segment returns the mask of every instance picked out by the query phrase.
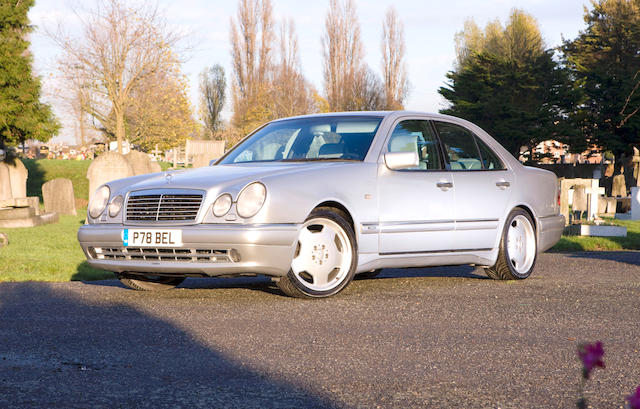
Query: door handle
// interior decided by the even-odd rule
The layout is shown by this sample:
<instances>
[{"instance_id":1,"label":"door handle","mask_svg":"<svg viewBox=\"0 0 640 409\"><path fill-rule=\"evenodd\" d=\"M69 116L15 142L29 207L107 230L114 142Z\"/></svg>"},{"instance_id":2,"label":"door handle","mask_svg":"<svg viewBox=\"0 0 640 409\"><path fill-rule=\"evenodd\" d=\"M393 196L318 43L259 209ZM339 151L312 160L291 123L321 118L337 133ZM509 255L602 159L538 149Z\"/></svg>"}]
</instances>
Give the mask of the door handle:
<instances>
[{"instance_id":1,"label":"door handle","mask_svg":"<svg viewBox=\"0 0 640 409\"><path fill-rule=\"evenodd\" d=\"M500 181L496 182L496 186L501 188L504 189L510 186L510 182L502 180L503 181Z\"/></svg>"},{"instance_id":2,"label":"door handle","mask_svg":"<svg viewBox=\"0 0 640 409\"><path fill-rule=\"evenodd\" d=\"M448 182L444 181L442 182L437 182L436 186L442 190L445 191L453 187L453 183L452 182Z\"/></svg>"}]
</instances>

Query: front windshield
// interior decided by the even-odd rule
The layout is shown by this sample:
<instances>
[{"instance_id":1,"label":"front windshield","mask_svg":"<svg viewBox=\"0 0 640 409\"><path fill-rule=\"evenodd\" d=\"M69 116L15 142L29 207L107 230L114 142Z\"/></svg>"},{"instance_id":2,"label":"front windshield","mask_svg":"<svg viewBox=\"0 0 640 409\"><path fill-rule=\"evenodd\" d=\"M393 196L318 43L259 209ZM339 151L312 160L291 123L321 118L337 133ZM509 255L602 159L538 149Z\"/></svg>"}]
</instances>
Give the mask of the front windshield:
<instances>
[{"instance_id":1,"label":"front windshield","mask_svg":"<svg viewBox=\"0 0 640 409\"><path fill-rule=\"evenodd\" d=\"M361 116L320 116L280 121L269 123L245 140L226 155L219 163L224 164L273 161L294 161L345 160L362 161L366 155L381 121L383 117Z\"/></svg>"}]
</instances>

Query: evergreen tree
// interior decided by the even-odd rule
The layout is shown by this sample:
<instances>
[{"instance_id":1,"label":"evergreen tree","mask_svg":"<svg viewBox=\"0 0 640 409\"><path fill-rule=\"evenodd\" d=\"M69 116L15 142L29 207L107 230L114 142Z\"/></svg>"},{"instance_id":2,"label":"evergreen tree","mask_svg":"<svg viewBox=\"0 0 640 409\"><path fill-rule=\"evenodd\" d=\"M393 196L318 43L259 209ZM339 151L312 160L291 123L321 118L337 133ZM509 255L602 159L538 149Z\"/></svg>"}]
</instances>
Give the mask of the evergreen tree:
<instances>
[{"instance_id":1,"label":"evergreen tree","mask_svg":"<svg viewBox=\"0 0 640 409\"><path fill-rule=\"evenodd\" d=\"M585 20L587 27L576 39L565 41L562 47L567 65L571 70L576 82L586 95L586 100L579 112L581 127L586 137L612 151L616 156L630 149L630 145L640 143L640 2L636 0L604 0L593 3L593 10L585 12Z\"/></svg>"},{"instance_id":2,"label":"evergreen tree","mask_svg":"<svg viewBox=\"0 0 640 409\"><path fill-rule=\"evenodd\" d=\"M439 93L450 102L450 106L440 112L469 120L479 125L488 132L516 157L520 155L520 148L525 145L530 152L539 142L549 139L568 141L576 132L569 119L580 100L580 95L571 82L566 70L555 62L553 50L544 50L544 44L535 19L521 10L512 10L508 24L504 28L497 20L490 22L483 31L471 21L466 23L464 30L456 35L457 63L455 69L447 74L448 82L446 86L439 89ZM575 146L584 147L584 143L578 139L579 144L572 140Z\"/></svg>"},{"instance_id":3,"label":"evergreen tree","mask_svg":"<svg viewBox=\"0 0 640 409\"><path fill-rule=\"evenodd\" d=\"M14 146L29 139L47 141L58 132L59 126L52 113L50 106L40 102L40 80L32 75L31 65L32 58L28 50L29 44L27 37L32 28L29 26L27 14L29 10L34 4L34 0L0 0L0 148L7 146Z\"/></svg>"},{"instance_id":4,"label":"evergreen tree","mask_svg":"<svg viewBox=\"0 0 640 409\"><path fill-rule=\"evenodd\" d=\"M440 88L439 93L451 103L450 107L440 112L473 121L489 133L517 158L519 155L521 146L527 146L530 150L542 141L550 139L565 141L576 132L568 119L569 110L578 101L578 94L573 88L565 71L553 59L553 51L547 51L526 62L519 62L488 52L472 54L463 66L447 74L449 86Z\"/></svg>"}]
</instances>

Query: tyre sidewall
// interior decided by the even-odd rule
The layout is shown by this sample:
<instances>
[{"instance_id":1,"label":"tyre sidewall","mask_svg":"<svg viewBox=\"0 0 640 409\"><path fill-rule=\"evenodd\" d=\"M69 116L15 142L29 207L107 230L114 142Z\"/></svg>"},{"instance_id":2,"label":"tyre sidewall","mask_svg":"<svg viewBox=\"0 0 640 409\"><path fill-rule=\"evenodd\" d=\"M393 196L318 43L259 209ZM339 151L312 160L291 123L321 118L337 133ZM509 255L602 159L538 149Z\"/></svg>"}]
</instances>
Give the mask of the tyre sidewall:
<instances>
[{"instance_id":1,"label":"tyre sidewall","mask_svg":"<svg viewBox=\"0 0 640 409\"><path fill-rule=\"evenodd\" d=\"M501 249L506 261L506 265L513 276L517 279L524 279L529 277L535 267L537 260L537 232L535 228L535 225L529 213L522 209L518 208L512 210L508 216L504 226L501 242ZM517 272L513 267L510 260L507 242L509 228L514 218L519 215L523 216L528 220L534 232L535 247L533 263L527 272L523 273Z\"/></svg>"},{"instance_id":2,"label":"tyre sidewall","mask_svg":"<svg viewBox=\"0 0 640 409\"><path fill-rule=\"evenodd\" d=\"M308 288L295 276L294 272L290 269L287 275L289 279L298 290L308 297L327 297L336 294L346 287L353 279L356 270L358 257L356 240L352 229L345 219L338 213L330 210L320 209L316 209L308 216L305 222L312 219L322 218L330 220L336 223L343 229L347 236L352 250L353 255L349 271L342 282L338 286L326 291L319 291Z\"/></svg>"}]
</instances>

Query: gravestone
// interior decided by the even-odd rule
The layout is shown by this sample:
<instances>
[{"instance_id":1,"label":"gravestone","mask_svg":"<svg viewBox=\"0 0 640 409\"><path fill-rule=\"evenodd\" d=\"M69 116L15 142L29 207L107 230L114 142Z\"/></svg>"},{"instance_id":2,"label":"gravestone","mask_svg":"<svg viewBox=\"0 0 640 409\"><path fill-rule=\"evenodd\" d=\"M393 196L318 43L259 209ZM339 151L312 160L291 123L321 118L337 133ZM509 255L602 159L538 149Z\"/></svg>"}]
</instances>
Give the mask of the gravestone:
<instances>
[{"instance_id":1,"label":"gravestone","mask_svg":"<svg viewBox=\"0 0 640 409\"><path fill-rule=\"evenodd\" d=\"M151 161L151 160L147 154L136 150L131 150L128 154L124 155L126 159L129 163L133 171L134 176L152 173L160 172L161 170L160 165L156 162Z\"/></svg>"},{"instance_id":2,"label":"gravestone","mask_svg":"<svg viewBox=\"0 0 640 409\"><path fill-rule=\"evenodd\" d=\"M196 168L204 167L209 166L210 161L219 158L213 153L199 153L201 154L194 155L193 158L193 167Z\"/></svg>"},{"instance_id":3,"label":"gravestone","mask_svg":"<svg viewBox=\"0 0 640 409\"><path fill-rule=\"evenodd\" d=\"M134 176L133 170L129 162L125 157L125 156L116 152L106 152L94 159L88 169L86 177L89 179L89 201L98 187L107 182L118 179L127 177Z\"/></svg>"},{"instance_id":4,"label":"gravestone","mask_svg":"<svg viewBox=\"0 0 640 409\"><path fill-rule=\"evenodd\" d=\"M0 161L0 200L12 199L13 197L11 189L11 181L10 177L9 168L4 162Z\"/></svg>"},{"instance_id":5,"label":"gravestone","mask_svg":"<svg viewBox=\"0 0 640 409\"><path fill-rule=\"evenodd\" d=\"M587 210L587 197L586 190L585 186L580 185L574 187L573 199L572 210L574 211L578 211L582 212Z\"/></svg>"},{"instance_id":6,"label":"gravestone","mask_svg":"<svg viewBox=\"0 0 640 409\"><path fill-rule=\"evenodd\" d=\"M73 186L71 180L63 178L57 178L43 184L42 190L45 212L54 212L61 214L77 215L75 207L75 200Z\"/></svg>"},{"instance_id":7,"label":"gravestone","mask_svg":"<svg viewBox=\"0 0 640 409\"><path fill-rule=\"evenodd\" d=\"M8 166L12 197L15 198L27 198L26 188L26 184L28 175L28 171L20 159L16 158L12 158L4 162Z\"/></svg>"},{"instance_id":8,"label":"gravestone","mask_svg":"<svg viewBox=\"0 0 640 409\"><path fill-rule=\"evenodd\" d=\"M625 197L627 196L627 192L624 174L619 174L615 176L614 176L613 180L611 197L615 197Z\"/></svg>"},{"instance_id":9,"label":"gravestone","mask_svg":"<svg viewBox=\"0 0 640 409\"><path fill-rule=\"evenodd\" d=\"M640 187L632 187L631 190L631 220L640 220Z\"/></svg>"}]
</instances>

